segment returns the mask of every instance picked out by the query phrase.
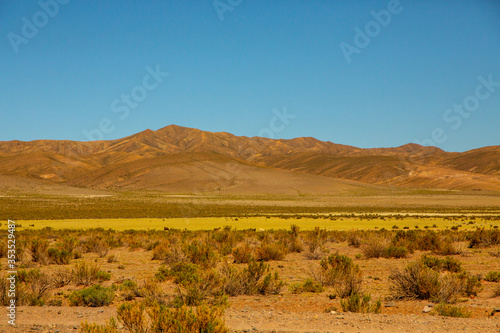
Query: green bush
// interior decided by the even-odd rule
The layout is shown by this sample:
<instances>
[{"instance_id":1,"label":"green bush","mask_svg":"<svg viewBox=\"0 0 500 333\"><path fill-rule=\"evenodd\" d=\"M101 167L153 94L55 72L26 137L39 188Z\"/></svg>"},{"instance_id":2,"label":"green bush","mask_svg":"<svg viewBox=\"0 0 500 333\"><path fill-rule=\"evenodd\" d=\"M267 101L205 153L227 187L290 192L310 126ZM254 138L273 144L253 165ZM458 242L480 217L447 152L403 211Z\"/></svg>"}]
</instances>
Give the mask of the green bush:
<instances>
[{"instance_id":1,"label":"green bush","mask_svg":"<svg viewBox=\"0 0 500 333\"><path fill-rule=\"evenodd\" d=\"M308 278L302 283L297 283L290 286L290 289L292 293L296 294L306 292L319 293L323 291L324 287L319 283L310 278Z\"/></svg>"},{"instance_id":2,"label":"green bush","mask_svg":"<svg viewBox=\"0 0 500 333\"><path fill-rule=\"evenodd\" d=\"M467 318L471 317L471 312L462 307L459 307L441 303L441 304L437 305L434 310L434 313L442 316L453 317L463 318Z\"/></svg>"},{"instance_id":3,"label":"green bush","mask_svg":"<svg viewBox=\"0 0 500 333\"><path fill-rule=\"evenodd\" d=\"M376 303L371 302L371 294L361 294L356 292L345 298L340 301L341 307L344 312L369 313L380 313L381 307L381 302L379 299Z\"/></svg>"},{"instance_id":4,"label":"green bush","mask_svg":"<svg viewBox=\"0 0 500 333\"><path fill-rule=\"evenodd\" d=\"M489 271L484 278L485 281L492 282L499 282L500 280L500 271Z\"/></svg>"},{"instance_id":5,"label":"green bush","mask_svg":"<svg viewBox=\"0 0 500 333\"><path fill-rule=\"evenodd\" d=\"M117 322L112 317L106 325L99 325L95 323L91 323L85 322L80 324L80 332L83 333L119 333Z\"/></svg>"},{"instance_id":6,"label":"green bush","mask_svg":"<svg viewBox=\"0 0 500 333\"><path fill-rule=\"evenodd\" d=\"M77 263L73 272L73 281L78 285L83 285L87 286L91 285L95 282L99 282L106 281L110 280L111 276L109 273L100 270L100 267L96 265L88 264L84 260L83 262Z\"/></svg>"},{"instance_id":7,"label":"green bush","mask_svg":"<svg viewBox=\"0 0 500 333\"><path fill-rule=\"evenodd\" d=\"M210 333L224 333L228 332L222 317L223 313L222 309L218 307L213 307L201 306L190 308L184 306L177 308L169 308L163 305L155 305L147 309L141 304L135 302L130 304L124 304L120 305L117 312L119 320L128 331L136 333L157 332L178 332L193 333L197 332ZM146 321L146 313L150 319Z\"/></svg>"},{"instance_id":8,"label":"green bush","mask_svg":"<svg viewBox=\"0 0 500 333\"><path fill-rule=\"evenodd\" d=\"M114 290L111 288L106 288L100 285L96 285L88 288L83 289L79 291L74 291L69 297L69 301L71 306L82 306L97 307L109 305L113 301L114 297Z\"/></svg>"},{"instance_id":9,"label":"green bush","mask_svg":"<svg viewBox=\"0 0 500 333\"><path fill-rule=\"evenodd\" d=\"M461 262L451 257L447 257L444 259L440 259L436 257L427 255L423 255L420 260L425 265L430 268L437 270L448 271L458 273L463 271L461 266Z\"/></svg>"},{"instance_id":10,"label":"green bush","mask_svg":"<svg viewBox=\"0 0 500 333\"><path fill-rule=\"evenodd\" d=\"M395 271L388 277L391 283L390 289L395 298L406 299L428 299L440 302L452 302L460 295L477 295L481 287L479 277L470 275L466 272L456 273L441 273L436 269L430 267L425 264L423 259L418 261L408 264L403 272ZM430 263L435 267L441 267L439 263L432 259L426 263Z\"/></svg>"},{"instance_id":11,"label":"green bush","mask_svg":"<svg viewBox=\"0 0 500 333\"><path fill-rule=\"evenodd\" d=\"M408 255L408 250L406 247L402 246L389 245L384 251L383 256L386 258L406 258Z\"/></svg>"},{"instance_id":12,"label":"green bush","mask_svg":"<svg viewBox=\"0 0 500 333\"><path fill-rule=\"evenodd\" d=\"M236 263L246 263L250 262L253 258L252 254L252 250L249 245L245 243L245 244L237 246L232 250L232 254L234 259Z\"/></svg>"},{"instance_id":13,"label":"green bush","mask_svg":"<svg viewBox=\"0 0 500 333\"><path fill-rule=\"evenodd\" d=\"M73 256L73 254L65 250L60 250L56 248L49 248L48 250L48 254L49 260L53 263L60 265L64 265L69 264L70 260Z\"/></svg>"},{"instance_id":14,"label":"green bush","mask_svg":"<svg viewBox=\"0 0 500 333\"><path fill-rule=\"evenodd\" d=\"M257 260L262 261L280 260L284 259L285 255L287 254L288 250L283 244L277 243L264 243L255 249L255 255Z\"/></svg>"},{"instance_id":15,"label":"green bush","mask_svg":"<svg viewBox=\"0 0 500 333\"><path fill-rule=\"evenodd\" d=\"M344 255L340 255L336 253L320 261L320 273L319 277L320 281L323 285L329 285L335 288L339 296L343 298L360 291L362 280L362 274L358 266L353 263L352 259Z\"/></svg>"}]
</instances>

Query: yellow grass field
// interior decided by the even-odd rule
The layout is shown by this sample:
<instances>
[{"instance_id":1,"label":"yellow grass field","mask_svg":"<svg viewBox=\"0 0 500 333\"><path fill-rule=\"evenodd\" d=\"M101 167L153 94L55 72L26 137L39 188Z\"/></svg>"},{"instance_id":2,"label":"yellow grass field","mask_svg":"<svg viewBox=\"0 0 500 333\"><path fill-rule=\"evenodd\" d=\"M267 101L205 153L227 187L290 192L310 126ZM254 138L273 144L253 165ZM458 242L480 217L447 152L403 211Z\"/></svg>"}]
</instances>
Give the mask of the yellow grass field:
<instances>
[{"instance_id":1,"label":"yellow grass field","mask_svg":"<svg viewBox=\"0 0 500 333\"><path fill-rule=\"evenodd\" d=\"M166 227L168 228L194 230L207 230L227 226L240 230L252 228L268 230L273 229L289 229L292 224L298 225L302 230L310 230L318 227L331 230L368 229L397 229L416 229L417 225L419 229L445 229L458 226L460 230L471 229L478 227L500 227L500 217L491 215L485 216L457 216L449 215L445 216L427 215L377 215L373 217L329 216L318 215L313 217L309 216L297 218L297 216L285 218L276 216L242 217L237 218L225 217L179 218L170 218L162 219L158 218L88 219L35 220L23 220L15 221L25 229L41 229L47 227L58 229L83 229L96 228L113 229L118 231L132 229L145 230L149 229L162 230ZM3 223L1 229L6 228L6 223Z\"/></svg>"}]
</instances>

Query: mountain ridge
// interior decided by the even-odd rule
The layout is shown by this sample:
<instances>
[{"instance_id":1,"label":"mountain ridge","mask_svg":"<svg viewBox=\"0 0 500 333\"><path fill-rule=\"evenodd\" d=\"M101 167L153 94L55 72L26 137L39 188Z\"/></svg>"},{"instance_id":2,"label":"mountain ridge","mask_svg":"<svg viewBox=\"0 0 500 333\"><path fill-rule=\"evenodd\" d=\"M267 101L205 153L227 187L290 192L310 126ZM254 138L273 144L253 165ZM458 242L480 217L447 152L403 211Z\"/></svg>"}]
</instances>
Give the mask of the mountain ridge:
<instances>
[{"instance_id":1,"label":"mountain ridge","mask_svg":"<svg viewBox=\"0 0 500 333\"><path fill-rule=\"evenodd\" d=\"M314 193L314 186L324 188L320 183L328 179L342 179L360 184L458 190L487 190L500 191L500 146L491 146L474 149L461 153L444 151L436 147L428 147L410 143L398 147L380 148L361 148L319 140L312 137L302 137L290 139L272 139L260 137L237 136L227 132L211 132L174 125L170 125L154 131L149 129L119 139L84 142L66 140L0 141L0 175L13 175L76 186L115 189L151 189L168 191L193 190L201 187L212 188L211 184L221 177L218 172L233 182L221 182L234 189L237 185L251 191L251 183L265 185L260 176L268 180L275 177L307 187ZM226 171L229 165L237 166L252 176L246 180L243 172ZM298 181L301 174L308 182ZM303 185L316 182L319 184L312 186Z\"/></svg>"}]
</instances>

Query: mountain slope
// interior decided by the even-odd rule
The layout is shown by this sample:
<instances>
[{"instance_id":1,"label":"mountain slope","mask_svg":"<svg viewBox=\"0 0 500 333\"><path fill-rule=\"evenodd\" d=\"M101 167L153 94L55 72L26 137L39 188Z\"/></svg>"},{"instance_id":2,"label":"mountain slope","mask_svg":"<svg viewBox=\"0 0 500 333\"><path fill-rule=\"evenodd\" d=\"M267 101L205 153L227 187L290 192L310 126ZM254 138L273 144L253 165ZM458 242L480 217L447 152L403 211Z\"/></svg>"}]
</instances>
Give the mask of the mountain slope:
<instances>
[{"instance_id":1,"label":"mountain slope","mask_svg":"<svg viewBox=\"0 0 500 333\"><path fill-rule=\"evenodd\" d=\"M28 142L16 141L0 142L0 175L12 175L81 187L104 189L147 189L174 192L203 192L224 191L230 193L335 193L363 188L368 184L426 188L464 190L487 190L500 191L500 146L485 147L462 153L449 153L435 147L425 147L415 144L409 144L393 148L380 148L366 149L320 141L307 136L283 141L257 137L240 137L224 132L215 133L172 125L155 131L147 130L118 140L87 142L42 140Z\"/></svg>"}]
</instances>

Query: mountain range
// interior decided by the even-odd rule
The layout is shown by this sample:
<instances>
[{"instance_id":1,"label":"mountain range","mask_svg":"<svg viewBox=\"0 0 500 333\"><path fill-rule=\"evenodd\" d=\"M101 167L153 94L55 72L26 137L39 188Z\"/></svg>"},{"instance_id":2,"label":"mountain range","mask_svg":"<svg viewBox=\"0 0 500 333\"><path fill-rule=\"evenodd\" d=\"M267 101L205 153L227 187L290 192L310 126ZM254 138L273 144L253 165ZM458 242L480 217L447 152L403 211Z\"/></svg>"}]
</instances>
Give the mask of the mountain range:
<instances>
[{"instance_id":1,"label":"mountain range","mask_svg":"<svg viewBox=\"0 0 500 333\"><path fill-rule=\"evenodd\" d=\"M171 125L155 131L148 130L116 140L80 142L63 140L7 141L0 142L0 188L7 189L37 187L32 184L57 184L67 187L107 190L154 190L172 193L180 193L285 194L319 193L323 194L362 193L382 188L412 188L466 191L500 191L500 146L490 146L463 152L447 152L435 147L426 147L416 144L408 144L393 148L377 148L367 149L321 141L311 137L303 137L287 140L237 136L224 132L209 132L195 129Z\"/></svg>"}]
</instances>

